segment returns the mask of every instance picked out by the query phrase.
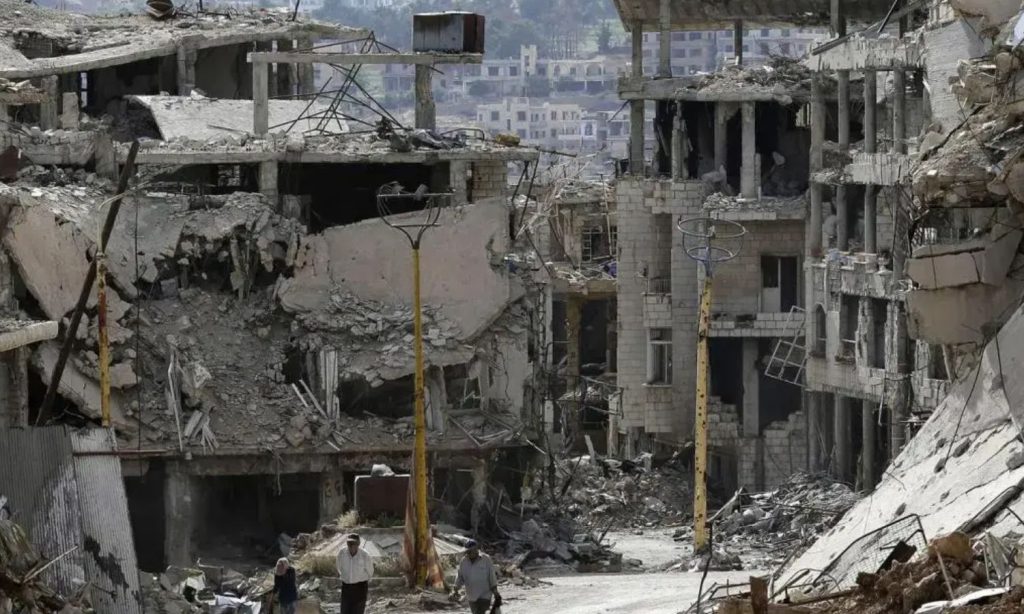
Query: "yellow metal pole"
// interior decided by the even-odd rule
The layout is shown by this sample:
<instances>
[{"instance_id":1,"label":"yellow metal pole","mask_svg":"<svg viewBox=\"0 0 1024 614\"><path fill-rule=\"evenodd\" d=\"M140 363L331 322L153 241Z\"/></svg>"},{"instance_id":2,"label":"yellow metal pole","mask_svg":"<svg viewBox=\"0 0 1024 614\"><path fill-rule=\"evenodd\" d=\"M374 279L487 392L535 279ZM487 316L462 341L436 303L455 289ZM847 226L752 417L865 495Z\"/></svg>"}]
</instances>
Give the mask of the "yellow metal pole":
<instances>
[{"instance_id":1,"label":"yellow metal pole","mask_svg":"<svg viewBox=\"0 0 1024 614\"><path fill-rule=\"evenodd\" d=\"M105 428L110 426L110 375L109 344L107 324L106 287L106 269L105 246L101 244L96 255L96 267L98 316L97 320L98 338L98 353L100 384L100 397L102 424ZM71 330L69 334L75 334Z\"/></svg>"},{"instance_id":2,"label":"yellow metal pole","mask_svg":"<svg viewBox=\"0 0 1024 614\"><path fill-rule=\"evenodd\" d=\"M427 498L426 426L424 396L424 365L422 335L420 269L420 255L418 241L413 247L414 283L414 311L415 389L414 393L415 405L414 423L415 431L414 465L416 521L416 574L417 586L425 586L427 576L427 558L429 533Z\"/></svg>"},{"instance_id":3,"label":"yellow metal pole","mask_svg":"<svg viewBox=\"0 0 1024 614\"><path fill-rule=\"evenodd\" d=\"M696 388L695 453L694 516L694 551L702 551L707 545L707 530L706 526L707 508L706 476L707 466L707 404L708 382L708 338L712 291L712 278L709 273L705 278L700 304L696 372L697 377Z\"/></svg>"}]
</instances>

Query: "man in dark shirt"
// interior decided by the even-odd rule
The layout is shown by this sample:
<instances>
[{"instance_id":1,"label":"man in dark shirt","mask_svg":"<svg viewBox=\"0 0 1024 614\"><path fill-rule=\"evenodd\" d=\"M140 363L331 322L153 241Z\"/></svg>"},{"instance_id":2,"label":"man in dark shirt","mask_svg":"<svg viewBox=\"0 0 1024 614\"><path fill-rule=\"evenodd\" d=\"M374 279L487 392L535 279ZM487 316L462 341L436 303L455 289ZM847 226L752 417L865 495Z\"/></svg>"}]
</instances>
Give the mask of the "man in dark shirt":
<instances>
[{"instance_id":1,"label":"man in dark shirt","mask_svg":"<svg viewBox=\"0 0 1024 614\"><path fill-rule=\"evenodd\" d=\"M290 564L287 558L280 558L277 562L275 569L274 584L273 592L281 606L281 610L282 614L295 614L296 604L298 599L298 595L295 570Z\"/></svg>"}]
</instances>

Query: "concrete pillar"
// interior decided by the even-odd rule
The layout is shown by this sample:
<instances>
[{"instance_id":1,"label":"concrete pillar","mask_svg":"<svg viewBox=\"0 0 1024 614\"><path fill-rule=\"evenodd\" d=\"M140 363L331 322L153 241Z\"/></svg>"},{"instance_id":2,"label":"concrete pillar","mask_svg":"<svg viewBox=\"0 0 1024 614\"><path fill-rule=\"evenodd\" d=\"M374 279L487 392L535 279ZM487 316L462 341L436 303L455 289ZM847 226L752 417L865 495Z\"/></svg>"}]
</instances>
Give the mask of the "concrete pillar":
<instances>
[{"instance_id":1,"label":"concrete pillar","mask_svg":"<svg viewBox=\"0 0 1024 614\"><path fill-rule=\"evenodd\" d=\"M449 182L449 189L453 192L452 200L452 204L457 205L468 203L467 180L468 162L462 161L452 161L449 165L449 171L450 175Z\"/></svg>"},{"instance_id":2,"label":"concrete pillar","mask_svg":"<svg viewBox=\"0 0 1024 614\"><path fill-rule=\"evenodd\" d=\"M255 62L252 64L253 70L253 88L254 118L253 131L255 135L260 136L266 135L269 129L269 105L268 74L267 65L261 62Z\"/></svg>"},{"instance_id":3,"label":"concrete pillar","mask_svg":"<svg viewBox=\"0 0 1024 614\"><path fill-rule=\"evenodd\" d=\"M894 93L893 108L893 152L898 153L905 154L907 150L906 145L906 74L904 70L900 69L893 70Z\"/></svg>"},{"instance_id":4,"label":"concrete pillar","mask_svg":"<svg viewBox=\"0 0 1024 614\"><path fill-rule=\"evenodd\" d=\"M728 120L734 109L729 103L718 101L714 103L715 109L714 142L714 150L715 170L724 169L727 163L727 130Z\"/></svg>"},{"instance_id":5,"label":"concrete pillar","mask_svg":"<svg viewBox=\"0 0 1024 614\"><path fill-rule=\"evenodd\" d=\"M660 0L659 11L659 66L657 76L661 78L669 78L672 76L671 63L671 0Z\"/></svg>"},{"instance_id":6,"label":"concrete pillar","mask_svg":"<svg viewBox=\"0 0 1024 614\"><path fill-rule=\"evenodd\" d=\"M60 121L61 127L66 130L78 130L80 123L80 114L78 92L64 92L62 95L62 107Z\"/></svg>"},{"instance_id":7,"label":"concrete pillar","mask_svg":"<svg viewBox=\"0 0 1024 614\"><path fill-rule=\"evenodd\" d=\"M643 175L644 171L644 100L633 100L630 104L630 129L629 152L629 165L630 173L636 175ZM643 34L641 22L634 22L631 27L632 55L632 79L641 80L643 76Z\"/></svg>"},{"instance_id":8,"label":"concrete pillar","mask_svg":"<svg viewBox=\"0 0 1024 614\"><path fill-rule=\"evenodd\" d=\"M196 77L195 66L198 53L196 49L182 45L177 46L177 81L178 95L182 96L186 96L190 95L196 84Z\"/></svg>"},{"instance_id":9,"label":"concrete pillar","mask_svg":"<svg viewBox=\"0 0 1024 614\"><path fill-rule=\"evenodd\" d=\"M875 485L876 426L876 422L874 418L874 411L875 403L871 401L862 401L862 450L861 454L860 479L862 486L865 491L873 490Z\"/></svg>"},{"instance_id":10,"label":"concrete pillar","mask_svg":"<svg viewBox=\"0 0 1024 614\"><path fill-rule=\"evenodd\" d=\"M825 135L825 110L821 80L815 76L812 80L810 119L811 127L811 137L809 169L812 174L822 169L823 163L823 147ZM823 188L822 184L812 181L810 185L810 210L808 218L810 227L807 234L807 246L810 257L819 257L823 254L822 243L822 237L823 219L822 215L823 197Z\"/></svg>"},{"instance_id":11,"label":"concrete pillar","mask_svg":"<svg viewBox=\"0 0 1024 614\"><path fill-rule=\"evenodd\" d=\"M269 98L275 98L278 94L278 85L276 71L276 64L267 62L264 65L267 72L268 85L267 89ZM253 44L256 52L273 52L273 41L260 41Z\"/></svg>"},{"instance_id":12,"label":"concrete pillar","mask_svg":"<svg viewBox=\"0 0 1024 614\"><path fill-rule=\"evenodd\" d=\"M45 130L60 128L59 123L58 100L60 93L57 76L50 76L41 78L41 88L46 97L45 101L40 106L40 128Z\"/></svg>"},{"instance_id":13,"label":"concrete pillar","mask_svg":"<svg viewBox=\"0 0 1024 614\"><path fill-rule=\"evenodd\" d=\"M834 394L833 451L833 474L837 479L848 481L852 476L851 472L852 464L852 446L850 432L850 399L838 394Z\"/></svg>"},{"instance_id":14,"label":"concrete pillar","mask_svg":"<svg viewBox=\"0 0 1024 614\"><path fill-rule=\"evenodd\" d=\"M758 340L754 338L744 338L742 344L742 376L743 380L742 409L742 421L743 427L742 436L747 437L756 437L760 436L759 391L760 373L757 367L758 353Z\"/></svg>"},{"instance_id":15,"label":"concrete pillar","mask_svg":"<svg viewBox=\"0 0 1024 614\"><path fill-rule=\"evenodd\" d=\"M869 253L877 253L877 186L865 184L864 209L864 252Z\"/></svg>"},{"instance_id":16,"label":"concrete pillar","mask_svg":"<svg viewBox=\"0 0 1024 614\"><path fill-rule=\"evenodd\" d=\"M436 126L436 109L432 89L432 67L423 65L415 65L415 127L421 129L434 130Z\"/></svg>"},{"instance_id":17,"label":"concrete pillar","mask_svg":"<svg viewBox=\"0 0 1024 614\"><path fill-rule=\"evenodd\" d=\"M821 434L824 427L823 416L823 393L810 391L807 394L807 422L808 444L808 468L811 473L817 473L823 469L822 438Z\"/></svg>"},{"instance_id":18,"label":"concrete pillar","mask_svg":"<svg viewBox=\"0 0 1024 614\"><path fill-rule=\"evenodd\" d=\"M484 519L484 512L486 511L487 497L487 480L488 474L486 461L482 459L478 459L472 470L471 504L471 527L474 534L479 533L480 526Z\"/></svg>"},{"instance_id":19,"label":"concrete pillar","mask_svg":"<svg viewBox=\"0 0 1024 614\"><path fill-rule=\"evenodd\" d=\"M688 166L686 156L688 148L685 120L683 116L683 105L682 101L676 101L676 110L673 121L672 144L672 151L671 155L672 163L672 176L673 180L678 181L689 178Z\"/></svg>"},{"instance_id":20,"label":"concrete pillar","mask_svg":"<svg viewBox=\"0 0 1024 614\"><path fill-rule=\"evenodd\" d=\"M736 20L734 23L734 47L735 51L736 65L743 66L743 43L744 25L742 20Z\"/></svg>"},{"instance_id":21,"label":"concrete pillar","mask_svg":"<svg viewBox=\"0 0 1024 614\"><path fill-rule=\"evenodd\" d=\"M168 565L188 567L193 565L193 531L197 502L196 485L194 479L188 472L187 465L179 461L168 461L166 467L164 482L165 542L165 555Z\"/></svg>"},{"instance_id":22,"label":"concrete pillar","mask_svg":"<svg viewBox=\"0 0 1024 614\"><path fill-rule=\"evenodd\" d=\"M877 89L877 73L873 70L864 70L864 103L865 107L864 116L864 150L866 154L877 153L877 115L876 111ZM877 253L877 188L872 185L866 185L864 200L864 251L868 253Z\"/></svg>"},{"instance_id":23,"label":"concrete pillar","mask_svg":"<svg viewBox=\"0 0 1024 614\"><path fill-rule=\"evenodd\" d=\"M850 147L850 71L842 70L837 72L837 96L838 100L837 123L838 134L837 139L840 150L847 151Z\"/></svg>"},{"instance_id":24,"label":"concrete pillar","mask_svg":"<svg viewBox=\"0 0 1024 614\"><path fill-rule=\"evenodd\" d=\"M345 481L343 471L324 471L320 476L319 520L318 525L333 522L344 513L347 501L344 492Z\"/></svg>"},{"instance_id":25,"label":"concrete pillar","mask_svg":"<svg viewBox=\"0 0 1024 614\"><path fill-rule=\"evenodd\" d=\"M741 195L746 199L758 198L757 189L756 136L755 112L756 107L754 102L743 102L742 107L742 156L741 179Z\"/></svg>"},{"instance_id":26,"label":"concrete pillar","mask_svg":"<svg viewBox=\"0 0 1024 614\"><path fill-rule=\"evenodd\" d=\"M279 203L278 182L278 162L275 160L261 162L259 165L259 183L260 193L266 197L275 211L280 211Z\"/></svg>"},{"instance_id":27,"label":"concrete pillar","mask_svg":"<svg viewBox=\"0 0 1024 614\"><path fill-rule=\"evenodd\" d=\"M877 149L877 72L874 70L864 70L864 152L870 154L876 153Z\"/></svg>"},{"instance_id":28,"label":"concrete pillar","mask_svg":"<svg viewBox=\"0 0 1024 614\"><path fill-rule=\"evenodd\" d=\"M846 186L839 185L834 187L834 194L836 214L836 236L837 248L841 251L846 251L849 247L849 214L847 204L847 191Z\"/></svg>"},{"instance_id":29,"label":"concrete pillar","mask_svg":"<svg viewBox=\"0 0 1024 614\"><path fill-rule=\"evenodd\" d=\"M309 95L315 93L314 72L314 68L313 64L307 63L301 63L296 66L298 89L298 95ZM299 50L307 50L313 47L313 39L310 37L305 37L297 40L297 45Z\"/></svg>"},{"instance_id":30,"label":"concrete pillar","mask_svg":"<svg viewBox=\"0 0 1024 614\"><path fill-rule=\"evenodd\" d=\"M892 327L892 336L894 348L893 355L896 373L906 376L898 379L900 383L899 394L891 403L890 455L894 459L899 453L908 440L908 433L905 423L909 417L910 387L910 380L909 373L910 367L909 354L913 349L913 342L909 337L907 327L907 317L905 305L901 302L894 302L891 307L891 316L888 326ZM902 268L894 270L895 274L901 276Z\"/></svg>"}]
</instances>

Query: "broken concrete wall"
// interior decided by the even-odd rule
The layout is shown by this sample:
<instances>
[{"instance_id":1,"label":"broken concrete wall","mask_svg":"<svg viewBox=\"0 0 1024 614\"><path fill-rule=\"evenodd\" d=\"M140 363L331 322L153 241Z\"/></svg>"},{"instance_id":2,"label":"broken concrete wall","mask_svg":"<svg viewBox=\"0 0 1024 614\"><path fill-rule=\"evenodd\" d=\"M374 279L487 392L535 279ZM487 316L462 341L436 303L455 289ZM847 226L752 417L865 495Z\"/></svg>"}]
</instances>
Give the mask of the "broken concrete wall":
<instances>
[{"instance_id":1,"label":"broken concrete wall","mask_svg":"<svg viewBox=\"0 0 1024 614\"><path fill-rule=\"evenodd\" d=\"M1003 283L1017 254L1023 233L1016 225L1016 221L1002 211L1001 219L994 222L990 231L984 237L953 243L927 245L914 250L912 257L907 263L907 274L920 289L931 290L981 283L996 287Z\"/></svg>"},{"instance_id":2,"label":"broken concrete wall","mask_svg":"<svg viewBox=\"0 0 1024 614\"><path fill-rule=\"evenodd\" d=\"M984 341L987 333L1004 321L1010 311L1018 305L1024 290L1024 282L1007 279L1001 286L975 284L954 288L944 288L936 290L913 290L907 294L908 326L911 337L932 343L947 345L965 343L978 343Z\"/></svg>"},{"instance_id":3,"label":"broken concrete wall","mask_svg":"<svg viewBox=\"0 0 1024 614\"><path fill-rule=\"evenodd\" d=\"M484 199L507 196L510 192L508 174L508 164L503 161L477 161L470 164L472 177L469 189L469 196L473 202L480 202Z\"/></svg>"},{"instance_id":4,"label":"broken concrete wall","mask_svg":"<svg viewBox=\"0 0 1024 614\"><path fill-rule=\"evenodd\" d=\"M1021 430L1014 420L1021 402L1020 378L1013 377L1024 366L1024 313L1018 309L992 342L987 345L979 366L952 387L951 392L888 469L876 490L860 502L833 528L783 571L779 587L800 570L826 568L830 561L861 536L888 523L912 514L918 515L928 538L991 520L980 513L995 502L1013 500L1024 481L1024 446L1021 442ZM856 578L842 575L836 579L844 588ZM997 504L991 513L998 515L1002 506ZM1020 510L1020 501L1013 504Z\"/></svg>"},{"instance_id":5,"label":"broken concrete wall","mask_svg":"<svg viewBox=\"0 0 1024 614\"><path fill-rule=\"evenodd\" d=\"M808 458L807 441L806 416L802 409L791 413L787 419L770 423L763 430L762 434L764 453L764 478L763 489L773 489L789 480L795 473L806 471Z\"/></svg>"},{"instance_id":6,"label":"broken concrete wall","mask_svg":"<svg viewBox=\"0 0 1024 614\"><path fill-rule=\"evenodd\" d=\"M425 305L435 306L440 316L458 325L457 338L468 339L480 334L521 292L512 279L496 265L508 249L508 209L502 201L444 210L437 226L426 231L420 253L422 299ZM380 220L369 220L347 226L327 228L322 234L305 237L300 246L293 277L282 281L278 289L278 296L283 307L293 313L329 311L333 294L350 293L364 299L392 304L411 305L413 285L412 252L406 237ZM392 216L393 223L420 220L422 214Z\"/></svg>"}]
</instances>

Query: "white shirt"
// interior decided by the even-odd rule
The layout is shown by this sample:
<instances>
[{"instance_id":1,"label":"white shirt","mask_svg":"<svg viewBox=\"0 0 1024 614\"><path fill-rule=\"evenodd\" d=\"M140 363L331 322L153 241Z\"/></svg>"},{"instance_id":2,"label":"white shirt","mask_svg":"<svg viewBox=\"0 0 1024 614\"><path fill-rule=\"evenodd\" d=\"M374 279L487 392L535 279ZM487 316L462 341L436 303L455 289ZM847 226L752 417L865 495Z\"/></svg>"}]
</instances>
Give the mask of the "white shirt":
<instances>
[{"instance_id":1,"label":"white shirt","mask_svg":"<svg viewBox=\"0 0 1024 614\"><path fill-rule=\"evenodd\" d=\"M337 567L340 579L343 584L350 584L368 582L373 576L373 564L372 557L364 550L360 547L354 556L350 554L348 546L346 544L337 555Z\"/></svg>"}]
</instances>

